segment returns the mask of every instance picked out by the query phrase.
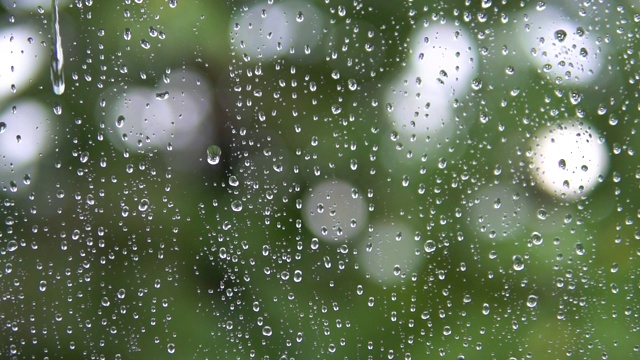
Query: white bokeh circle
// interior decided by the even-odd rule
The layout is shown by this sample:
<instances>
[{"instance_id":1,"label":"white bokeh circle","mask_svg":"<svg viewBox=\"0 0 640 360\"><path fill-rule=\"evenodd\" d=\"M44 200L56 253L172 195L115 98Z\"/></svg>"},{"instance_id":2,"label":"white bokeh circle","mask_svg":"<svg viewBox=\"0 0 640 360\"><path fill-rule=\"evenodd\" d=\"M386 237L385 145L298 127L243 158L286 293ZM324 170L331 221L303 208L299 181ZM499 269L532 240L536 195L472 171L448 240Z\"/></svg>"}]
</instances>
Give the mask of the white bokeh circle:
<instances>
[{"instance_id":1,"label":"white bokeh circle","mask_svg":"<svg viewBox=\"0 0 640 360\"><path fill-rule=\"evenodd\" d=\"M112 91L104 95L108 108L106 115L110 124L108 135L111 142L119 148L137 149L156 148L166 148L170 142L175 150L193 150L207 141L202 130L204 123L211 119L213 96L211 88L206 76L194 70L184 69L177 69L170 72L169 81L160 83L154 87L136 86L129 89L124 97L117 91Z\"/></svg>"},{"instance_id":2,"label":"white bokeh circle","mask_svg":"<svg viewBox=\"0 0 640 360\"><path fill-rule=\"evenodd\" d=\"M0 58L0 102L15 93L18 94L33 84L33 81L40 71L47 68L48 61L50 54L50 48L42 46L41 41L45 39L33 26L25 25L18 25L14 26L10 26L0 29L0 49L2 49L2 55Z\"/></svg>"},{"instance_id":3,"label":"white bokeh circle","mask_svg":"<svg viewBox=\"0 0 640 360\"><path fill-rule=\"evenodd\" d=\"M23 100L4 110L0 115L0 182L15 181L17 177L21 177L28 173L32 175L36 168L35 164L41 158L52 138L51 132L50 117L53 113L36 100Z\"/></svg>"},{"instance_id":4,"label":"white bokeh circle","mask_svg":"<svg viewBox=\"0 0 640 360\"><path fill-rule=\"evenodd\" d=\"M391 83L385 95L385 100L390 111L389 118L395 130L408 136L421 135L431 137L436 142L451 135L455 131L454 110L454 100L470 91L473 78L477 73L477 53L475 43L463 28L447 24L438 24L414 30L409 42L410 51L407 61L407 66Z\"/></svg>"},{"instance_id":5,"label":"white bokeh circle","mask_svg":"<svg viewBox=\"0 0 640 360\"><path fill-rule=\"evenodd\" d=\"M236 54L258 60L274 58L288 54L304 54L311 51L315 45L319 43L321 37L324 32L324 17L322 11L309 3L288 1L276 4L269 4L265 3L254 5L235 17L231 24L232 44Z\"/></svg>"},{"instance_id":6,"label":"white bokeh circle","mask_svg":"<svg viewBox=\"0 0 640 360\"><path fill-rule=\"evenodd\" d=\"M549 75L556 83L570 85L587 85L592 82L605 66L607 59L599 42L600 34L577 22L570 19L558 8L548 5L543 11L535 11L529 14L526 31L520 33L520 43L524 51L532 55L533 65L540 71Z\"/></svg>"},{"instance_id":7,"label":"white bokeh circle","mask_svg":"<svg viewBox=\"0 0 640 360\"><path fill-rule=\"evenodd\" d=\"M306 227L317 237L324 240L339 240L350 239L362 229L366 228L367 216L367 206L358 189L348 182L341 180L327 180L313 186L305 196L303 203L303 217Z\"/></svg>"},{"instance_id":8,"label":"white bokeh circle","mask_svg":"<svg viewBox=\"0 0 640 360\"><path fill-rule=\"evenodd\" d=\"M361 240L357 255L360 270L364 272L374 281L386 284L400 283L405 278L416 272L424 261L424 256L420 256L424 247L424 240L416 241L414 233L407 224L380 222L372 225L372 232L368 234L368 238Z\"/></svg>"},{"instance_id":9,"label":"white bokeh circle","mask_svg":"<svg viewBox=\"0 0 640 360\"><path fill-rule=\"evenodd\" d=\"M572 120L566 120L552 126L546 126L538 131L532 141L533 150L530 169L537 185L547 192L554 196L569 200L574 200L586 195L594 189L606 173L608 168L609 162L608 148L600 134L590 125L584 121Z\"/></svg>"}]
</instances>

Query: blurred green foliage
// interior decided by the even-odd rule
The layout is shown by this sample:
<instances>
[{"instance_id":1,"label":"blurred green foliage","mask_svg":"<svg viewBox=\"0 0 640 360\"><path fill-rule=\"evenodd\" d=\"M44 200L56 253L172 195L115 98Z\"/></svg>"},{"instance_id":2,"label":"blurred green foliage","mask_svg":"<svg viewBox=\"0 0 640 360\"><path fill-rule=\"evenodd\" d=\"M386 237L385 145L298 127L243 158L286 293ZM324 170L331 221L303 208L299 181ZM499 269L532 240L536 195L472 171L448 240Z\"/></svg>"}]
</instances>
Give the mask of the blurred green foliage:
<instances>
[{"instance_id":1,"label":"blurred green foliage","mask_svg":"<svg viewBox=\"0 0 640 360\"><path fill-rule=\"evenodd\" d=\"M299 1L262 3L233 1L140 1L77 1L61 5L61 30L66 59L67 91L61 96L53 95L46 68L35 70L30 85L0 104L8 109L20 99L34 99L51 109L61 105L62 114L49 113L50 141L42 151L28 185L9 163L2 166L3 180L18 182L17 191L3 181L0 240L0 347L3 358L210 358L460 358L633 358L640 351L638 287L638 161L634 153L637 141L638 5L632 2L584 3L565 1L557 7L598 40L603 66L593 82L559 82L532 61L530 49L538 45L522 44L529 14L548 11L538 2L486 1L408 2ZM441 138L398 131L393 122L393 104L387 104L385 93L413 56L410 40L414 30L446 23L461 29L476 44L475 77L450 102L455 103L453 135ZM213 89L212 97L199 100L213 103L202 145L182 150L150 140L130 149L116 144L106 136L118 131L108 113L112 99L125 100L138 85L162 91L165 77L176 83L182 68L197 69ZM567 118L585 118L607 142L610 166L593 192L573 202L553 196L538 187L530 172L535 132ZM367 205L367 217L354 238L324 241L311 229L304 217L306 196L321 180L348 180ZM315 42L307 55L302 47L283 48L276 56L255 56L239 42L240 36L263 31L258 25L234 26L258 4L268 10L280 5L314 23ZM402 271L386 282L362 269L368 252L377 253L376 238L412 244L417 271ZM48 38L51 12L7 7L2 10L0 29L24 22ZM222 148L221 162L211 166L206 151L211 144ZM181 116L166 129L177 142ZM380 223L401 229L397 234L377 233ZM428 253L423 246L430 239L438 246Z\"/></svg>"}]
</instances>

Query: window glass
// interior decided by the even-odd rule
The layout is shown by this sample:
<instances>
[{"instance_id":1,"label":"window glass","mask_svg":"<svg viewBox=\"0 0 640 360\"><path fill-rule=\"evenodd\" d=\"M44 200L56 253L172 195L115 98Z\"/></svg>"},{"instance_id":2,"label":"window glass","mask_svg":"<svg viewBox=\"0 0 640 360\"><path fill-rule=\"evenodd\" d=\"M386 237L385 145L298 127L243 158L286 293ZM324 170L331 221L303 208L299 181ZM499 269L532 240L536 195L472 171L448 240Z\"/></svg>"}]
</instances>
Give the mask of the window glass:
<instances>
[{"instance_id":1,"label":"window glass","mask_svg":"<svg viewBox=\"0 0 640 360\"><path fill-rule=\"evenodd\" d=\"M640 248L639 209L640 163L637 158L640 5L634 1L470 1L216 0L0 1L0 359L312 359L433 359L629 359L640 354Z\"/></svg>"}]
</instances>

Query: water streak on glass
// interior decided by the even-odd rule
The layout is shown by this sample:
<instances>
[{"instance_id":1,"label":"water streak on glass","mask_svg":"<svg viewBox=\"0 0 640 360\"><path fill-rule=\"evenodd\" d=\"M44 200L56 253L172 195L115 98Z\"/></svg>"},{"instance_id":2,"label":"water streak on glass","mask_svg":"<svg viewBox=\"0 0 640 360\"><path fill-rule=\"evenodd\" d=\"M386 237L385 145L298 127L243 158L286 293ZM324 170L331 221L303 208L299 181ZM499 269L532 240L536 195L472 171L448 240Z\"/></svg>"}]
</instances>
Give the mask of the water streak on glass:
<instances>
[{"instance_id":1,"label":"water streak on glass","mask_svg":"<svg viewBox=\"0 0 640 360\"><path fill-rule=\"evenodd\" d=\"M53 90L56 95L60 95L64 93L65 88L64 73L64 61L60 31L59 21L58 4L58 0L52 0L53 21L52 34L53 42L52 46L51 67L51 78Z\"/></svg>"}]
</instances>

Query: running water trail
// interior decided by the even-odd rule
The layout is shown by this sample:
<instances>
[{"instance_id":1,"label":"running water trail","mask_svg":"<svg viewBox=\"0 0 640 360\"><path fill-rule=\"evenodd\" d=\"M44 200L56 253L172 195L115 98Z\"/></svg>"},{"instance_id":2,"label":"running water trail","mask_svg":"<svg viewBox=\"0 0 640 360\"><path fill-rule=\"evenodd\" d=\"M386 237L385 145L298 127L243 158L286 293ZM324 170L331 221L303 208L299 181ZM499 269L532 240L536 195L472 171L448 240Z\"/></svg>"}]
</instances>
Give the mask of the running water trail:
<instances>
[{"instance_id":1,"label":"running water trail","mask_svg":"<svg viewBox=\"0 0 640 360\"><path fill-rule=\"evenodd\" d=\"M51 78L53 90L56 95L60 95L64 93L65 88L64 73L64 61L59 23L58 0L51 0L53 16L52 31L53 42L52 46L51 67L50 65L51 74Z\"/></svg>"}]
</instances>

